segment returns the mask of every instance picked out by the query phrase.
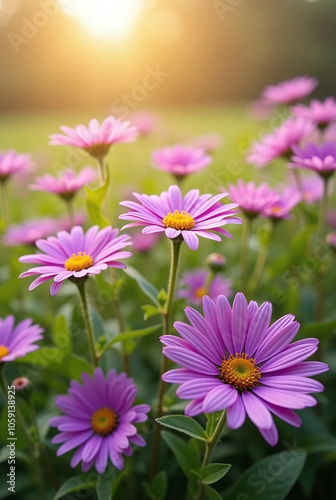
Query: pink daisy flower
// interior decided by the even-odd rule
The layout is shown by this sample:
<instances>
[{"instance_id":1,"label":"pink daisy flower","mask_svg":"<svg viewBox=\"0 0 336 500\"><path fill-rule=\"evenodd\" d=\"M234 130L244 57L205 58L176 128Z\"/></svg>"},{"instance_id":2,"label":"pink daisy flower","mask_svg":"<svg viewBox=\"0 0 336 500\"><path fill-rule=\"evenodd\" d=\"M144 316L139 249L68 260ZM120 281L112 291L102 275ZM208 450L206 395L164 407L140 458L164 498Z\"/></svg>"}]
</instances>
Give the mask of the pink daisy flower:
<instances>
[{"instance_id":1,"label":"pink daisy flower","mask_svg":"<svg viewBox=\"0 0 336 500\"><path fill-rule=\"evenodd\" d=\"M29 285L29 290L32 290L46 281L53 280L50 291L53 296L57 294L64 280L69 279L75 281L93 275L98 274L110 267L123 269L127 266L118 260L130 257L132 253L121 250L130 244L130 236L126 235L118 236L118 230L109 226L99 231L98 226L93 226L85 234L81 226L74 226L70 233L63 231L57 233L57 237L51 237L37 241L36 245L43 253L21 256L19 262L40 264L21 274L20 278L40 275Z\"/></svg>"},{"instance_id":2,"label":"pink daisy flower","mask_svg":"<svg viewBox=\"0 0 336 500\"><path fill-rule=\"evenodd\" d=\"M152 153L153 165L157 168L168 172L175 176L176 179L182 179L187 175L205 169L212 161L210 156L206 155L203 149L197 148L190 146L183 146L177 143L176 145L159 150L157 150Z\"/></svg>"},{"instance_id":3,"label":"pink daisy flower","mask_svg":"<svg viewBox=\"0 0 336 500\"><path fill-rule=\"evenodd\" d=\"M96 368L93 377L86 373L82 373L82 384L74 380L71 380L67 395L61 395L56 397L56 404L65 415L55 417L50 420L50 425L57 428L59 432L51 441L55 444L61 444L57 451L57 456L61 456L71 450L77 448L71 460L71 468L75 467L81 462L82 472L87 472L94 463L98 474L104 474L109 459L115 467L121 471L124 467L123 455L130 457L133 453L132 444L139 446L146 446L145 440L139 435L134 424L143 422L147 420L150 407L144 403L133 406L137 391L132 379L128 378L125 373L117 375L115 370L110 370L106 377L100 367Z\"/></svg>"},{"instance_id":4,"label":"pink daisy flower","mask_svg":"<svg viewBox=\"0 0 336 500\"><path fill-rule=\"evenodd\" d=\"M314 125L311 121L301 118L289 118L278 128L275 129L272 133L264 135L260 141L253 144L247 158L248 163L254 164L258 167L264 167L271 163L274 159L282 157L285 158L289 158L292 153L293 147L299 144L302 140L307 138L314 129Z\"/></svg>"},{"instance_id":5,"label":"pink daisy flower","mask_svg":"<svg viewBox=\"0 0 336 500\"><path fill-rule=\"evenodd\" d=\"M301 104L298 104L292 108L292 112L296 117L308 119L318 126L323 129L332 122L336 121L336 102L333 97L329 97L323 102L316 100L312 100L309 106L305 106Z\"/></svg>"},{"instance_id":6,"label":"pink daisy flower","mask_svg":"<svg viewBox=\"0 0 336 500\"><path fill-rule=\"evenodd\" d=\"M292 104L306 97L313 92L317 86L318 82L315 77L304 76L302 77L297 77L293 79L285 81L275 85L270 85L266 87L262 94L262 99L266 102L273 105L286 104Z\"/></svg>"},{"instance_id":7,"label":"pink daisy flower","mask_svg":"<svg viewBox=\"0 0 336 500\"><path fill-rule=\"evenodd\" d=\"M293 209L302 199L302 195L300 191L295 187L287 187L280 191L278 200L268 207L264 208L261 215L265 217L269 218L273 220L288 219L290 218L290 213Z\"/></svg>"},{"instance_id":8,"label":"pink daisy flower","mask_svg":"<svg viewBox=\"0 0 336 500\"><path fill-rule=\"evenodd\" d=\"M303 148L295 147L293 149L294 156L291 157L291 163L288 165L294 168L313 170L321 176L321 177L326 178L330 177L334 172L336 168L336 143L325 143L321 145L318 145L310 143Z\"/></svg>"},{"instance_id":9,"label":"pink daisy flower","mask_svg":"<svg viewBox=\"0 0 336 500\"><path fill-rule=\"evenodd\" d=\"M96 171L91 167L84 167L77 175L74 169L70 168L58 174L58 178L48 174L35 178L35 183L30 185L29 189L37 191L42 191L56 194L66 200L71 200L80 189L91 182L96 179Z\"/></svg>"},{"instance_id":10,"label":"pink daisy flower","mask_svg":"<svg viewBox=\"0 0 336 500\"><path fill-rule=\"evenodd\" d=\"M161 236L159 233L143 234L142 232L138 231L131 235L132 239L132 244L135 251L141 253L149 251L153 246L157 243Z\"/></svg>"},{"instance_id":11,"label":"pink daisy flower","mask_svg":"<svg viewBox=\"0 0 336 500\"><path fill-rule=\"evenodd\" d=\"M3 152L0 151L0 182L4 182L8 180L12 176L16 174L24 174L30 171L32 165L32 161L29 155L25 154L20 154L13 150L10 150Z\"/></svg>"},{"instance_id":12,"label":"pink daisy flower","mask_svg":"<svg viewBox=\"0 0 336 500\"><path fill-rule=\"evenodd\" d=\"M326 236L326 240L329 246L334 250L336 250L336 233L334 232L335 233L330 233Z\"/></svg>"},{"instance_id":13,"label":"pink daisy flower","mask_svg":"<svg viewBox=\"0 0 336 500\"><path fill-rule=\"evenodd\" d=\"M134 113L131 118L131 121L138 131L139 135L146 137L151 134L155 131L160 127L161 123L160 117L156 114L152 112L148 111L139 111L138 113Z\"/></svg>"},{"instance_id":14,"label":"pink daisy flower","mask_svg":"<svg viewBox=\"0 0 336 500\"><path fill-rule=\"evenodd\" d=\"M198 306L201 305L203 296L208 295L216 303L218 295L224 295L227 297L232 297L232 282L230 279L226 279L217 274L215 276L207 288L207 280L209 273L209 271L202 269L197 269L184 273L180 283L181 288L177 292L177 296L183 298L187 299L190 303Z\"/></svg>"},{"instance_id":15,"label":"pink daisy flower","mask_svg":"<svg viewBox=\"0 0 336 500\"><path fill-rule=\"evenodd\" d=\"M212 153L217 150L221 148L223 144L223 138L220 133L214 132L210 132L205 134L194 139L192 143L195 148L199 148L206 152L207 153Z\"/></svg>"},{"instance_id":16,"label":"pink daisy flower","mask_svg":"<svg viewBox=\"0 0 336 500\"><path fill-rule=\"evenodd\" d=\"M192 416L204 413L211 413L227 409L227 421L229 428L236 429L242 426L247 415L257 427L264 438L271 446L278 442L278 433L272 417L272 413L283 420L297 427L301 426L301 420L293 410L313 406L317 403L309 393L320 392L324 389L321 383L308 377L327 371L329 366L318 361L306 362L307 358L317 351L318 339L310 338L291 343L298 331L300 326L290 314L281 318L271 325L272 305L267 302L258 307L258 303L251 301L248 305L245 296L238 292L231 307L225 296L219 296L216 305L207 295L203 299L204 316L188 306L185 311L191 325L178 321L174 325L181 338L173 335L166 335L160 338L164 346L163 352L167 358L181 365L182 369L174 369L165 373L162 378L167 382L181 384L177 391L178 398L191 400L185 410L186 415Z\"/></svg>"},{"instance_id":17,"label":"pink daisy flower","mask_svg":"<svg viewBox=\"0 0 336 500\"><path fill-rule=\"evenodd\" d=\"M57 221L58 227L60 230L64 230L70 232L73 226L74 225L70 222L69 217L62 217ZM75 226L82 226L86 223L87 219L87 214L83 212L75 212L73 216Z\"/></svg>"},{"instance_id":18,"label":"pink daisy flower","mask_svg":"<svg viewBox=\"0 0 336 500\"><path fill-rule=\"evenodd\" d=\"M37 240L44 238L53 234L56 232L57 224L55 220L51 218L44 218L26 221L19 225L14 225L9 227L6 232L3 240L4 244L8 246L25 245L34 245Z\"/></svg>"},{"instance_id":19,"label":"pink daisy flower","mask_svg":"<svg viewBox=\"0 0 336 500\"><path fill-rule=\"evenodd\" d=\"M104 120L101 125L96 119L92 119L87 127L83 125L77 125L74 129L67 126L60 127L64 135L60 134L54 134L50 136L50 145L56 145L73 146L83 149L95 158L100 159L104 158L107 154L111 145L118 143L123 143L134 142L138 134L136 127L132 126L129 121L124 121L110 116Z\"/></svg>"},{"instance_id":20,"label":"pink daisy flower","mask_svg":"<svg viewBox=\"0 0 336 500\"><path fill-rule=\"evenodd\" d=\"M8 362L23 357L28 353L36 350L40 347L34 343L42 338L43 329L38 325L32 324L32 319L26 319L14 326L14 317L10 315L4 319L0 319L0 362Z\"/></svg>"},{"instance_id":21,"label":"pink daisy flower","mask_svg":"<svg viewBox=\"0 0 336 500\"><path fill-rule=\"evenodd\" d=\"M229 196L232 201L238 204L240 209L250 218L255 217L268 207L272 206L279 199L279 195L276 191L271 189L265 182L256 187L254 182L245 183L243 180L239 179L236 186L231 184L229 187Z\"/></svg>"},{"instance_id":22,"label":"pink daisy flower","mask_svg":"<svg viewBox=\"0 0 336 500\"><path fill-rule=\"evenodd\" d=\"M140 202L126 201L119 203L131 209L127 213L120 215L119 219L134 221L130 224L126 224L123 228L141 226L146 226L143 230L143 234L164 233L170 239L182 238L191 250L196 250L199 245L198 237L202 237L221 242L221 237L213 233L216 232L228 237L232 236L221 227L229 223L236 224L242 223L241 219L235 216L237 212L233 210L238 204L230 204L224 205L219 201L228 194L222 193L215 196L208 194L200 195L199 190L191 190L183 197L179 187L174 185L169 187L168 192L164 192L159 196L133 193L134 197Z\"/></svg>"}]
</instances>

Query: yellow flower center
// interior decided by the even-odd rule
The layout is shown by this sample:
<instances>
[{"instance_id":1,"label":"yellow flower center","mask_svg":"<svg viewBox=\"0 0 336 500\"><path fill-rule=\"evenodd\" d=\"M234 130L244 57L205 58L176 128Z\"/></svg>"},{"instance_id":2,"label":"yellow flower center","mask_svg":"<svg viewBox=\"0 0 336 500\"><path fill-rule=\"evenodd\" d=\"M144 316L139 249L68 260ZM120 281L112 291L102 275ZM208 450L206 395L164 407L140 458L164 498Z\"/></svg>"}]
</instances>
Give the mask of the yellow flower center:
<instances>
[{"instance_id":1,"label":"yellow flower center","mask_svg":"<svg viewBox=\"0 0 336 500\"><path fill-rule=\"evenodd\" d=\"M184 211L175 210L175 213L169 212L166 216L162 221L166 228L172 228L178 230L190 230L194 228L195 222L189 213Z\"/></svg>"},{"instance_id":2,"label":"yellow flower center","mask_svg":"<svg viewBox=\"0 0 336 500\"><path fill-rule=\"evenodd\" d=\"M204 287L200 287L195 290L195 297L199 299L201 299L206 293L206 288Z\"/></svg>"},{"instance_id":3,"label":"yellow flower center","mask_svg":"<svg viewBox=\"0 0 336 500\"><path fill-rule=\"evenodd\" d=\"M65 264L65 268L69 271L80 271L84 269L86 269L92 266L93 265L93 261L92 257L88 255L84 252L77 252L77 254L74 253L71 257L66 260Z\"/></svg>"},{"instance_id":4,"label":"yellow flower center","mask_svg":"<svg viewBox=\"0 0 336 500\"><path fill-rule=\"evenodd\" d=\"M113 410L109 408L105 407L95 411L92 417L91 422L92 429L97 433L103 436L105 436L113 432L116 428L118 424L118 417L117 413Z\"/></svg>"},{"instance_id":5,"label":"yellow flower center","mask_svg":"<svg viewBox=\"0 0 336 500\"><path fill-rule=\"evenodd\" d=\"M0 345L0 360L4 357L8 355L10 351L9 350L6 346L2 345Z\"/></svg>"},{"instance_id":6,"label":"yellow flower center","mask_svg":"<svg viewBox=\"0 0 336 500\"><path fill-rule=\"evenodd\" d=\"M254 358L249 358L247 354L243 353L242 354L236 353L235 357L231 354L227 359L225 357L222 362L220 370L220 378L226 383L232 385L239 390L247 390L257 385L261 376L259 367L255 366L255 362Z\"/></svg>"}]
</instances>

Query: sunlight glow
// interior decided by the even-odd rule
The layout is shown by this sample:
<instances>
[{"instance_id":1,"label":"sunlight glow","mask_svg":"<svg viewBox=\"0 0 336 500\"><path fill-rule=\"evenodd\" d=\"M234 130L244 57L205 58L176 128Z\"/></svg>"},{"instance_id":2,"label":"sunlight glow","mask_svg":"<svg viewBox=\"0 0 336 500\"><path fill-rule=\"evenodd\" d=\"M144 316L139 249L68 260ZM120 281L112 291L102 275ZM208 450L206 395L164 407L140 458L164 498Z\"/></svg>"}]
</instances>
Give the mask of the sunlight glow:
<instances>
[{"instance_id":1,"label":"sunlight glow","mask_svg":"<svg viewBox=\"0 0 336 500\"><path fill-rule=\"evenodd\" d=\"M59 0L61 6L66 13L78 19L84 28L94 36L100 38L120 38L126 36L132 28L139 13L141 5L140 4L141 0L66 0Z\"/></svg>"}]
</instances>

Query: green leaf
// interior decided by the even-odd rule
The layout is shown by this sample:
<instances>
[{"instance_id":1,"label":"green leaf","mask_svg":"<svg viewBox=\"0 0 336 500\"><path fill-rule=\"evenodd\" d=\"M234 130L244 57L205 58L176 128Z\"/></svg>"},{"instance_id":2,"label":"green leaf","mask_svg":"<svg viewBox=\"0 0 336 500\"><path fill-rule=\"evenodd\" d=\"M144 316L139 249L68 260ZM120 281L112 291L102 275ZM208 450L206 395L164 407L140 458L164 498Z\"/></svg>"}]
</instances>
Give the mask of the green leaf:
<instances>
[{"instance_id":1,"label":"green leaf","mask_svg":"<svg viewBox=\"0 0 336 500\"><path fill-rule=\"evenodd\" d=\"M199 469L200 465L199 456L197 456L187 442L173 433L166 431L162 431L161 434L162 437L175 456L177 461L184 473L187 478L191 479L195 478L191 470L195 470Z\"/></svg>"},{"instance_id":2,"label":"green leaf","mask_svg":"<svg viewBox=\"0 0 336 500\"><path fill-rule=\"evenodd\" d=\"M164 289L161 289L159 293L158 294L157 298L159 303L161 307L165 306L166 303L168 298L167 293Z\"/></svg>"},{"instance_id":3,"label":"green leaf","mask_svg":"<svg viewBox=\"0 0 336 500\"><path fill-rule=\"evenodd\" d=\"M92 375L93 373L93 367L91 363L86 359L73 353L69 353L65 356L63 364L64 364L63 370L67 375L71 379L79 380L82 372L86 372Z\"/></svg>"},{"instance_id":4,"label":"green leaf","mask_svg":"<svg viewBox=\"0 0 336 500\"><path fill-rule=\"evenodd\" d=\"M144 484L146 495L153 500L163 500L166 494L167 488L167 475L165 471L162 471L156 474L151 483L145 482Z\"/></svg>"},{"instance_id":5,"label":"green leaf","mask_svg":"<svg viewBox=\"0 0 336 500\"><path fill-rule=\"evenodd\" d=\"M212 484L218 481L227 474L231 467L231 464L211 463L206 466L201 468L199 471L195 471L195 474L201 479L203 484L208 485Z\"/></svg>"},{"instance_id":6,"label":"green leaf","mask_svg":"<svg viewBox=\"0 0 336 500\"><path fill-rule=\"evenodd\" d=\"M321 340L326 339L335 334L336 330L336 320L328 320L330 321L313 322L305 324L300 326L299 336L302 338L313 337L317 337Z\"/></svg>"},{"instance_id":7,"label":"green leaf","mask_svg":"<svg viewBox=\"0 0 336 500\"><path fill-rule=\"evenodd\" d=\"M140 272L131 266L128 266L124 271L129 277L135 280L140 288L151 301L160 309L160 305L157 299L159 293L155 286L150 283Z\"/></svg>"},{"instance_id":8,"label":"green leaf","mask_svg":"<svg viewBox=\"0 0 336 500\"><path fill-rule=\"evenodd\" d=\"M307 455L306 451L294 449L289 451L284 451L270 456L260 460L246 470L238 479L231 488L225 491L222 495L226 500L246 499L251 500L284 500L296 482L304 466Z\"/></svg>"},{"instance_id":9,"label":"green leaf","mask_svg":"<svg viewBox=\"0 0 336 500\"><path fill-rule=\"evenodd\" d=\"M105 352L113 345L116 343L120 342L124 342L148 335L153 333L162 328L162 324L158 324L143 329L135 330L122 333L117 335L106 344L100 354L101 355Z\"/></svg>"},{"instance_id":10,"label":"green leaf","mask_svg":"<svg viewBox=\"0 0 336 500\"><path fill-rule=\"evenodd\" d=\"M98 500L110 500L111 496L111 478L110 474L102 474L98 476L98 478L96 486L96 490L98 498Z\"/></svg>"},{"instance_id":11,"label":"green leaf","mask_svg":"<svg viewBox=\"0 0 336 500\"><path fill-rule=\"evenodd\" d=\"M330 453L328 452L336 453L336 438L332 436L311 436L300 439L299 443L309 454L322 453Z\"/></svg>"},{"instance_id":12,"label":"green leaf","mask_svg":"<svg viewBox=\"0 0 336 500\"><path fill-rule=\"evenodd\" d=\"M56 346L65 351L71 351L71 338L69 330L67 326L66 320L64 316L59 316L54 319L53 326L52 339Z\"/></svg>"},{"instance_id":13,"label":"green leaf","mask_svg":"<svg viewBox=\"0 0 336 500\"><path fill-rule=\"evenodd\" d=\"M57 347L43 347L27 354L22 358L19 359L20 362L25 363L34 364L43 367L45 367L52 363L57 363L59 364L63 362L64 357L66 353Z\"/></svg>"},{"instance_id":14,"label":"green leaf","mask_svg":"<svg viewBox=\"0 0 336 500\"><path fill-rule=\"evenodd\" d=\"M86 192L87 199L86 200L88 213L91 221L93 224L97 224L101 228L105 227L109 225L109 221L103 216L101 207L106 196L108 189L110 180L109 173L108 169L106 169L106 179L104 184L98 188L92 189L86 186L85 188Z\"/></svg>"},{"instance_id":15,"label":"green leaf","mask_svg":"<svg viewBox=\"0 0 336 500\"><path fill-rule=\"evenodd\" d=\"M204 486L204 487L207 499L210 500L222 500L222 496L213 488L207 485ZM241 497L243 498L245 498L246 497ZM241 498L240 497L236 497L239 498ZM246 498L247 500L247 497Z\"/></svg>"},{"instance_id":16,"label":"green leaf","mask_svg":"<svg viewBox=\"0 0 336 500\"><path fill-rule=\"evenodd\" d=\"M96 479L90 479L84 475L76 476L72 477L63 483L63 484L59 489L55 495L53 500L57 500L61 498L70 493L82 490L95 488L96 484Z\"/></svg>"},{"instance_id":17,"label":"green leaf","mask_svg":"<svg viewBox=\"0 0 336 500\"><path fill-rule=\"evenodd\" d=\"M205 441L208 439L208 436L204 429L200 425L197 421L190 417L182 415L166 415L155 420L162 425L178 431L197 439Z\"/></svg>"},{"instance_id":18,"label":"green leaf","mask_svg":"<svg viewBox=\"0 0 336 500\"><path fill-rule=\"evenodd\" d=\"M161 312L156 306L150 305L143 305L141 307L144 312L144 319L145 321L150 318L161 314Z\"/></svg>"}]
</instances>

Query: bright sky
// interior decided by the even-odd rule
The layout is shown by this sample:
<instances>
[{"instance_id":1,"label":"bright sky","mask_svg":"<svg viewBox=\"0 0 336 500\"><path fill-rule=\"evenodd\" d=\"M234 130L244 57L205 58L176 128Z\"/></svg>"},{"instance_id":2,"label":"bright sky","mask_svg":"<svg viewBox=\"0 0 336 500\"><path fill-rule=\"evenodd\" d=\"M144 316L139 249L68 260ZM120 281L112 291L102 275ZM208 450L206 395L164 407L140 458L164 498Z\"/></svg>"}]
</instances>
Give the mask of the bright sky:
<instances>
[{"instance_id":1,"label":"bright sky","mask_svg":"<svg viewBox=\"0 0 336 500\"><path fill-rule=\"evenodd\" d=\"M63 10L70 15L78 19L81 24L89 33L98 38L121 38L127 36L134 25L141 8L141 0L59 0Z\"/></svg>"}]
</instances>

